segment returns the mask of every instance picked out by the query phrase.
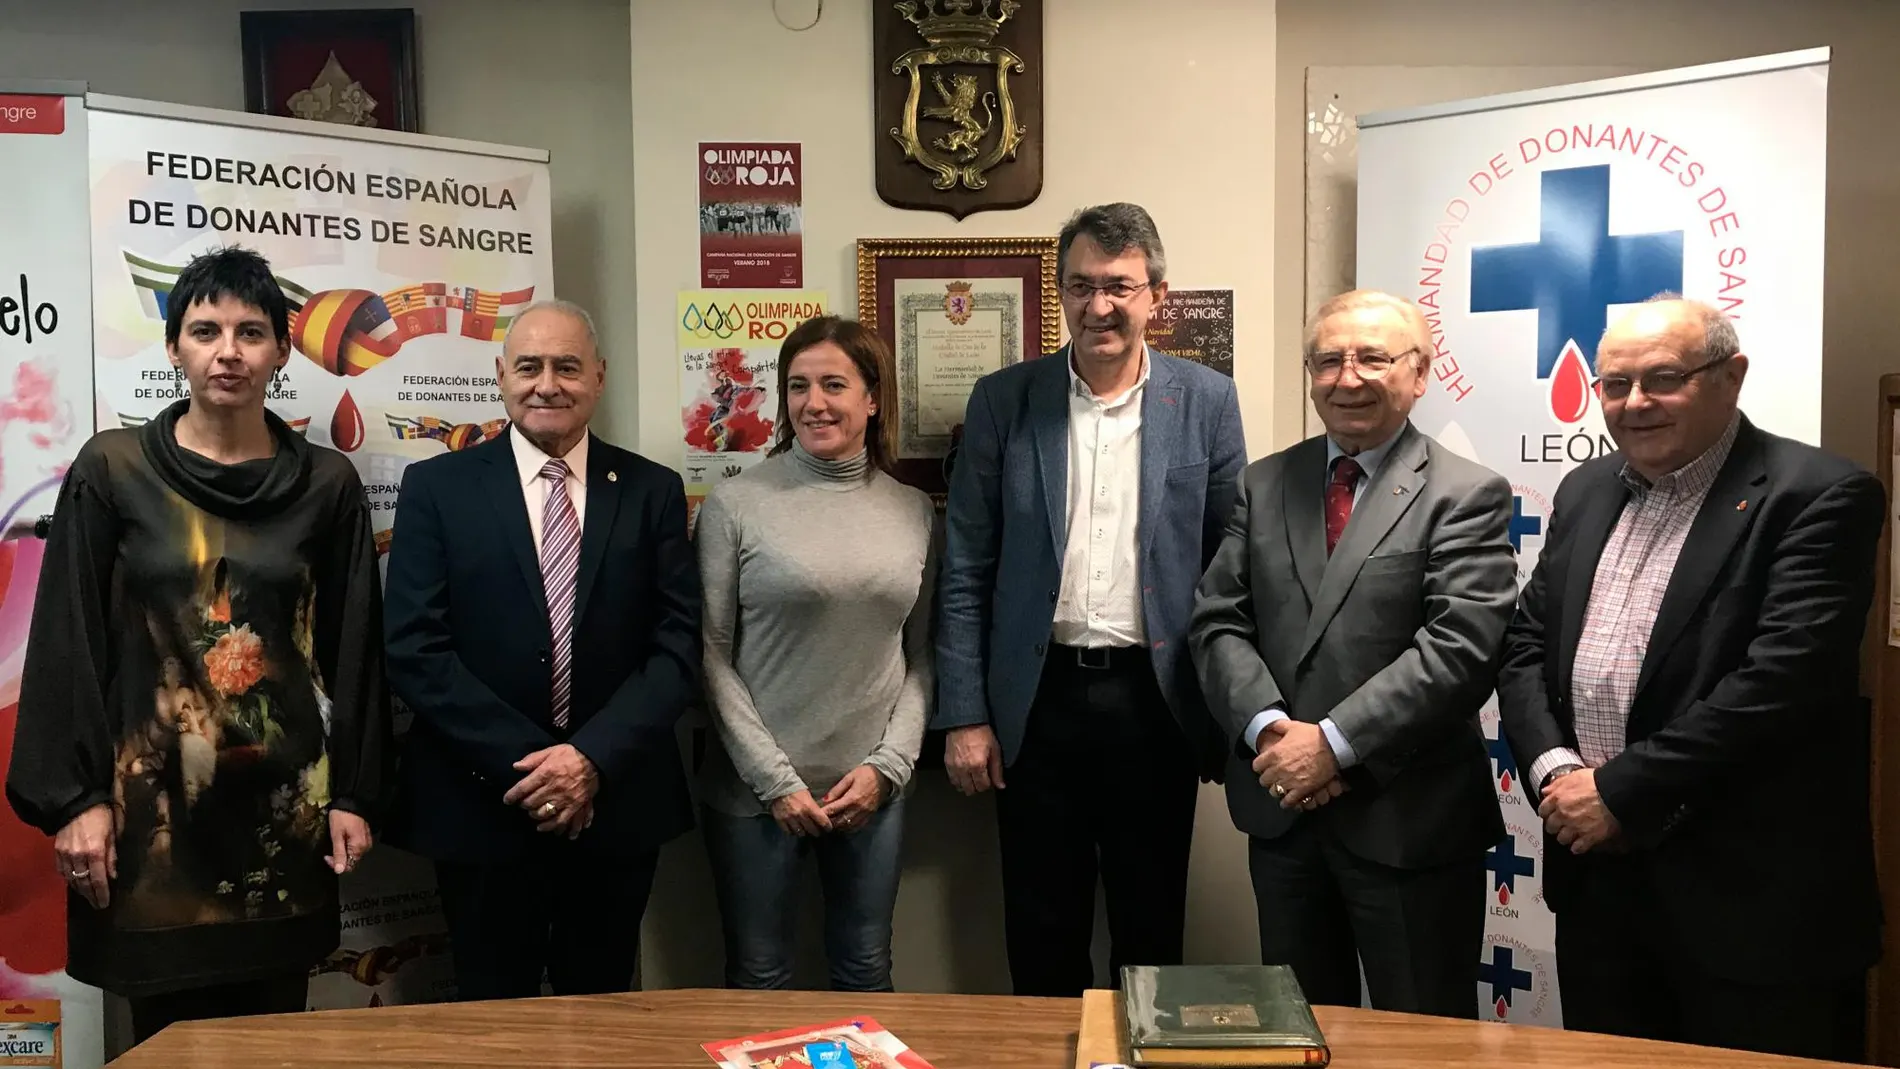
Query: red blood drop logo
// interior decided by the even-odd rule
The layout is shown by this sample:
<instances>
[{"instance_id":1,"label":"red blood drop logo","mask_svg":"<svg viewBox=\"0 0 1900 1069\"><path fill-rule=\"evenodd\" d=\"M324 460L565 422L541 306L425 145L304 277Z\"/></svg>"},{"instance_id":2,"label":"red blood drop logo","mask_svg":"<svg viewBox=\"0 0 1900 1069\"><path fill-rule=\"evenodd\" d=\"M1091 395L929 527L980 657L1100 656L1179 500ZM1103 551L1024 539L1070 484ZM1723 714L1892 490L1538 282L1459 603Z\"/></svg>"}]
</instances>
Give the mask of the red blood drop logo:
<instances>
[{"instance_id":1,"label":"red blood drop logo","mask_svg":"<svg viewBox=\"0 0 1900 1069\"><path fill-rule=\"evenodd\" d=\"M1496 1016L1500 1019L1505 1019L1508 1015L1508 1003L1505 998L1499 997L1496 1001L1495 1006Z\"/></svg>"},{"instance_id":2,"label":"red blood drop logo","mask_svg":"<svg viewBox=\"0 0 1900 1069\"><path fill-rule=\"evenodd\" d=\"M1506 771L1500 774L1500 789L1507 793L1511 791L1512 787L1512 777L1510 772Z\"/></svg>"},{"instance_id":3,"label":"red blood drop logo","mask_svg":"<svg viewBox=\"0 0 1900 1069\"><path fill-rule=\"evenodd\" d=\"M1588 410L1592 387L1592 382L1588 368L1580 350L1574 340L1566 343L1550 378L1549 397L1552 414L1560 422L1568 424L1580 421Z\"/></svg>"},{"instance_id":4,"label":"red blood drop logo","mask_svg":"<svg viewBox=\"0 0 1900 1069\"><path fill-rule=\"evenodd\" d=\"M363 444L366 430L362 414L347 389L339 401L332 418L330 429L333 443L336 448L344 452L353 452Z\"/></svg>"},{"instance_id":5,"label":"red blood drop logo","mask_svg":"<svg viewBox=\"0 0 1900 1069\"><path fill-rule=\"evenodd\" d=\"M1500 885L1498 888L1497 896L1500 906L1508 906L1511 898L1510 890L1507 886Z\"/></svg>"}]
</instances>

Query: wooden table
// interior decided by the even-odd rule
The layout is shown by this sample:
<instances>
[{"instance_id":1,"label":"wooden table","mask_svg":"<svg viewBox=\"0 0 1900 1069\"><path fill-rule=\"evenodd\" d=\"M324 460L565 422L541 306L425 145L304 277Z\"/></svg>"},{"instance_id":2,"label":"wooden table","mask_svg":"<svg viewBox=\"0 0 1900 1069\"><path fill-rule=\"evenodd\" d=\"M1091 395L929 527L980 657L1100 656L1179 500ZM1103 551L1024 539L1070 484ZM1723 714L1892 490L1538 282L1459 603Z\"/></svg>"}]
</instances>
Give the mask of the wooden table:
<instances>
[{"instance_id":1,"label":"wooden table","mask_svg":"<svg viewBox=\"0 0 1900 1069\"><path fill-rule=\"evenodd\" d=\"M947 995L845 995L820 992L751 992L672 990L621 995L377 1008L186 1023L173 1026L112 1064L125 1069L273 1069L459 1067L682 1069L713 1065L700 1043L868 1013L940 1069L1069 1069L1074 1054L1080 1000ZM1365 1010L1319 1007L1317 1014L1333 1051L1333 1065L1345 1068L1432 1069L1477 1065L1525 1069L1752 1069L1830 1064L1536 1028L1462 1022Z\"/></svg>"}]
</instances>

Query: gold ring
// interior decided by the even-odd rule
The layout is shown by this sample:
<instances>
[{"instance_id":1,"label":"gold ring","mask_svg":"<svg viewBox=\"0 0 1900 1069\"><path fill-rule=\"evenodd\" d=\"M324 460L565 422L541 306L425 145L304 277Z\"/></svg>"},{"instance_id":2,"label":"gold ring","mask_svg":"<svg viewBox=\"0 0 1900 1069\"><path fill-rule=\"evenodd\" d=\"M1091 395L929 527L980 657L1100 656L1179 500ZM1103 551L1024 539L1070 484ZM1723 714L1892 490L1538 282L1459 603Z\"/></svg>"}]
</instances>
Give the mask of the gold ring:
<instances>
[{"instance_id":1,"label":"gold ring","mask_svg":"<svg viewBox=\"0 0 1900 1069\"><path fill-rule=\"evenodd\" d=\"M1287 792L1287 790L1284 785L1276 783L1270 789L1270 793L1275 799L1284 798Z\"/></svg>"},{"instance_id":2,"label":"gold ring","mask_svg":"<svg viewBox=\"0 0 1900 1069\"><path fill-rule=\"evenodd\" d=\"M548 802L543 804L539 811L539 815L543 817L550 817L554 815L558 812L556 805L552 802Z\"/></svg>"}]
</instances>

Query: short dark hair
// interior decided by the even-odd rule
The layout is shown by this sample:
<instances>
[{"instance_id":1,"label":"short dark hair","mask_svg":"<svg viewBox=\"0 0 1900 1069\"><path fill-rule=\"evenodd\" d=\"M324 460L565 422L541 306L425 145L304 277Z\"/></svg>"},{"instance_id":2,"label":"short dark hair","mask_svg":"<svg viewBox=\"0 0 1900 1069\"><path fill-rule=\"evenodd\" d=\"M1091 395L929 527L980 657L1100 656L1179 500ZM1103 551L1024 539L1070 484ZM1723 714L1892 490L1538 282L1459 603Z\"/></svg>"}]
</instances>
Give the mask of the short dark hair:
<instances>
[{"instance_id":1,"label":"short dark hair","mask_svg":"<svg viewBox=\"0 0 1900 1069\"><path fill-rule=\"evenodd\" d=\"M875 332L856 321L833 315L823 315L807 320L792 331L781 345L777 375L779 401L777 440L770 455L786 452L795 440L795 431L789 418L788 385L791 364L796 356L812 346L828 341L835 344L852 360L878 410L868 418L866 444L869 463L888 474L892 472L896 457L895 387L894 360L889 347Z\"/></svg>"},{"instance_id":2,"label":"short dark hair","mask_svg":"<svg viewBox=\"0 0 1900 1069\"><path fill-rule=\"evenodd\" d=\"M1149 285L1157 285L1165 279L1166 255L1155 224L1145 209L1133 203L1119 202L1081 209L1073 215L1060 231L1058 254L1058 273L1066 274L1066 256L1078 235L1087 235L1109 255L1118 256L1132 248L1142 251L1147 263Z\"/></svg>"},{"instance_id":3,"label":"short dark hair","mask_svg":"<svg viewBox=\"0 0 1900 1069\"><path fill-rule=\"evenodd\" d=\"M289 339L289 303L265 258L255 251L235 245L211 250L192 258L180 273L166 300L165 340L168 347L176 347L188 309L200 302L215 302L227 296L262 310L269 319L277 341L281 343Z\"/></svg>"}]
</instances>

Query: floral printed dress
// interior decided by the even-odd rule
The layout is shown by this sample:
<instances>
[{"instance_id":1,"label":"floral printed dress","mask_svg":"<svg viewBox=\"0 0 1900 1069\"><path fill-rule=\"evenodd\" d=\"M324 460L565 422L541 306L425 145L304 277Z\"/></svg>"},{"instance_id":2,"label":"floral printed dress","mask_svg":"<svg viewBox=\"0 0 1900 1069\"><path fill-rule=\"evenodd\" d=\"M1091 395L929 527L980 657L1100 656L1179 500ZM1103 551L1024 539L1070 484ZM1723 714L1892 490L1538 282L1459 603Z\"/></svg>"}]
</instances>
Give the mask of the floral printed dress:
<instances>
[{"instance_id":1,"label":"floral printed dress","mask_svg":"<svg viewBox=\"0 0 1900 1069\"><path fill-rule=\"evenodd\" d=\"M383 794L390 722L381 663L380 598L367 502L357 474L343 455L310 445L273 415L274 457L225 466L178 447L174 426L190 402L182 401L140 428L105 431L86 444L66 477L46 548L24 668L7 795L23 819L51 835L92 805L110 804L117 823L117 873L104 911L68 896L69 973L123 995L143 995L307 968L337 947L339 930L335 876L325 864L330 807L370 815Z\"/></svg>"}]
</instances>

